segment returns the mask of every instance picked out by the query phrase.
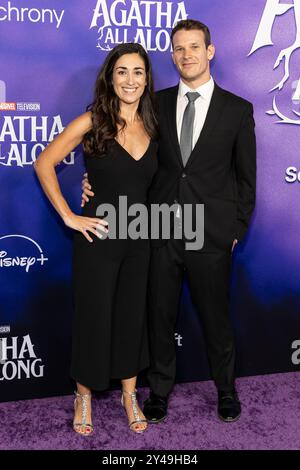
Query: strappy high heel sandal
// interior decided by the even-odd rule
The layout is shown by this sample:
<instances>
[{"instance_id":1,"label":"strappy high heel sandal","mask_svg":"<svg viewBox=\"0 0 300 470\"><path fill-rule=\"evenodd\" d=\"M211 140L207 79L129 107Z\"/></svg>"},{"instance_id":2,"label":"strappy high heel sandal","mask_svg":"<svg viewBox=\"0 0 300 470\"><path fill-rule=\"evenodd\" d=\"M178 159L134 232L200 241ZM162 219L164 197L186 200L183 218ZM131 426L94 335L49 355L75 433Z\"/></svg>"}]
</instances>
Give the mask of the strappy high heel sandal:
<instances>
[{"instance_id":1,"label":"strappy high heel sandal","mask_svg":"<svg viewBox=\"0 0 300 470\"><path fill-rule=\"evenodd\" d=\"M87 416L87 402L90 397L91 399L91 394L80 394L79 392L75 391L74 410L76 413L77 399L81 399L82 403L82 405L81 422L75 422L75 416L73 422L73 427L74 431L82 435L87 436L91 435L94 429L92 424L86 422Z\"/></svg>"},{"instance_id":2,"label":"strappy high heel sandal","mask_svg":"<svg viewBox=\"0 0 300 470\"><path fill-rule=\"evenodd\" d=\"M147 419L142 419L139 415L137 404L136 394L137 390L133 392L128 392L124 390L122 391L121 402L122 405L125 409L124 398L124 394L126 394L130 396L131 400L132 408L134 416L134 420L130 422L129 423L129 427L132 431L136 433L141 434L146 430L147 426L143 429L134 429L133 426L137 424L143 423L147 423Z\"/></svg>"}]
</instances>

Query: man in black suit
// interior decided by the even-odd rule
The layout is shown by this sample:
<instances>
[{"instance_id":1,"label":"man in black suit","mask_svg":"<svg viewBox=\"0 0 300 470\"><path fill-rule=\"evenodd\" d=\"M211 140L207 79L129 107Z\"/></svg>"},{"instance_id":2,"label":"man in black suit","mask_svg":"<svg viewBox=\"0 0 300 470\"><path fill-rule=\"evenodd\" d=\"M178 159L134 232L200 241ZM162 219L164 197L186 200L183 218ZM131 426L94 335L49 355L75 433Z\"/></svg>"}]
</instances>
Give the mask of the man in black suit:
<instances>
[{"instance_id":1,"label":"man in black suit","mask_svg":"<svg viewBox=\"0 0 300 470\"><path fill-rule=\"evenodd\" d=\"M204 204L204 247L198 251L186 250L184 240L158 240L153 247L150 273L149 296L150 368L148 376L151 390L149 399L145 402L144 413L150 422L158 422L166 417L168 398L175 380L176 362L174 334L183 274L186 270L193 302L201 316L211 371L218 391L218 414L221 419L228 422L237 420L241 411L240 403L234 386L234 368L235 358L233 334L229 318L229 293L231 252L237 242L243 239L255 205L256 151L252 103L220 88L213 80L210 74L210 63L215 53L208 28L202 23L192 20L183 20L176 25L171 34L173 49L173 59L180 76L180 82L177 86L158 92L160 140L159 145L159 167L150 194L150 203L187 204Z\"/></svg>"},{"instance_id":2,"label":"man in black suit","mask_svg":"<svg viewBox=\"0 0 300 470\"><path fill-rule=\"evenodd\" d=\"M240 416L241 408L234 383L235 355L233 333L229 318L229 292L231 253L236 243L242 240L247 230L255 203L256 161L256 147L254 130L253 107L251 103L219 87L210 76L210 64L215 52L207 26L195 20L182 20L172 29L173 59L180 76L180 85L158 92L160 134L158 160L159 166L150 194L150 203L155 204L178 204L178 209L185 204L204 204L204 244L201 250L195 251L186 249L185 240L170 239L153 241L149 288L149 314L150 366L148 377L151 391L143 411L149 422L157 423L163 420L167 414L168 398L175 382L176 356L174 335L183 275L186 270L193 302L201 317L212 376L218 391L218 416L225 422L236 421Z\"/></svg>"}]
</instances>

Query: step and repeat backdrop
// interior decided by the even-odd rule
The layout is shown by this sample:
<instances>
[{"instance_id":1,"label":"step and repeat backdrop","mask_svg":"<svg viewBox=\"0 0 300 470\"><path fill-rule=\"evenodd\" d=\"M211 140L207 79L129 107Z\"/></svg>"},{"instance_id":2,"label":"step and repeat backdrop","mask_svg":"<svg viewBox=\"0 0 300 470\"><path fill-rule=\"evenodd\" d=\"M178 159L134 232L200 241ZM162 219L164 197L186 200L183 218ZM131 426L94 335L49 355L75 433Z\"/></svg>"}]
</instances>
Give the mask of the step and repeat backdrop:
<instances>
[{"instance_id":1,"label":"step and repeat backdrop","mask_svg":"<svg viewBox=\"0 0 300 470\"><path fill-rule=\"evenodd\" d=\"M39 154L63 129L70 121L83 112L91 100L97 72L108 52L114 45L124 42L139 42L149 51L153 66L156 90L177 84L178 77L171 60L170 30L177 21L188 17L197 19L209 25L217 53L212 65L212 75L219 85L249 100L254 103L258 149L257 206L247 238L234 252L231 292L231 311L237 342L237 372L239 376L300 370L300 206L299 197L300 167L300 0L250 0L246 2L211 0L156 1L148 0L46 0L10 1L0 0L0 316L0 397L2 401L64 394L72 391L69 373L72 309L71 274L72 232L66 228L43 194L34 172L33 163ZM178 359L177 380L182 381L204 380L210 378L201 326L191 301L188 286L185 281L175 337ZM56 168L64 195L74 211L80 213L81 181L84 170L82 150L79 146Z\"/></svg>"}]
</instances>

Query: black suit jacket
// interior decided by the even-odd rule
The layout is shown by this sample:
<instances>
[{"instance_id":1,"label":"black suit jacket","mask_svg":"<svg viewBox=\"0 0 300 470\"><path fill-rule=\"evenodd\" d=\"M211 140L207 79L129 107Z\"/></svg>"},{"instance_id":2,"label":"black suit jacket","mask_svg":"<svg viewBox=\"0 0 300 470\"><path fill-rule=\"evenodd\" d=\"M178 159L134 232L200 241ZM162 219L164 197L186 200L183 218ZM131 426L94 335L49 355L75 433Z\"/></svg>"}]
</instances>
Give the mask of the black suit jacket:
<instances>
[{"instance_id":1,"label":"black suit jacket","mask_svg":"<svg viewBox=\"0 0 300 470\"><path fill-rule=\"evenodd\" d=\"M253 107L251 103L221 88L215 83L213 94L205 122L199 138L185 167L183 167L180 149L177 135L176 116L176 110L178 86L163 90L157 93L159 115L159 132L160 130L158 157L159 167L150 190L149 199L150 203L160 204L165 203L172 205L176 200L181 204L204 204L204 246L202 251L209 251L230 250L234 239L242 240L248 227L255 203L256 169L256 143L254 130ZM158 245L166 242L159 240L153 243Z\"/></svg>"}]
</instances>

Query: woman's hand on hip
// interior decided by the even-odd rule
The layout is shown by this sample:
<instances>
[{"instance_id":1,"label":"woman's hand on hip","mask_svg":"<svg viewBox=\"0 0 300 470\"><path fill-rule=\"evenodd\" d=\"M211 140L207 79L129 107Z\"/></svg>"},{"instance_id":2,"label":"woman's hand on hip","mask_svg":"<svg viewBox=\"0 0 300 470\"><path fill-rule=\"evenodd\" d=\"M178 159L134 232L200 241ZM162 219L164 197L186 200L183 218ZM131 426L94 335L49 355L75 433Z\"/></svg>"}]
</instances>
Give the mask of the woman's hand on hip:
<instances>
[{"instance_id":1,"label":"woman's hand on hip","mask_svg":"<svg viewBox=\"0 0 300 470\"><path fill-rule=\"evenodd\" d=\"M98 238L102 238L104 236L100 233L108 233L107 225L108 227L108 222L102 219L98 218L93 218L81 216L72 213L63 219L66 226L70 228L78 231L82 233L89 242L93 242L93 240L90 236L88 232L90 232L97 236Z\"/></svg>"}]
</instances>

